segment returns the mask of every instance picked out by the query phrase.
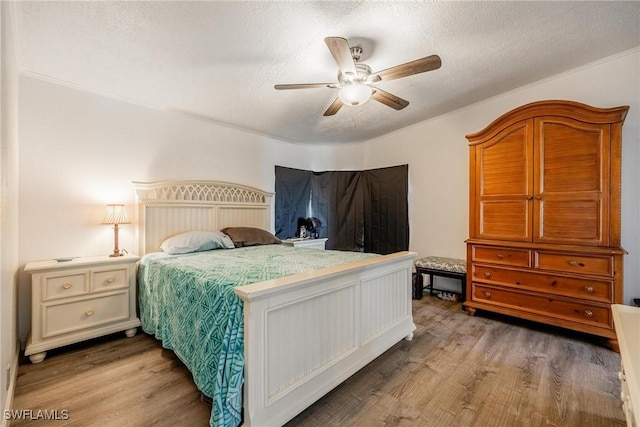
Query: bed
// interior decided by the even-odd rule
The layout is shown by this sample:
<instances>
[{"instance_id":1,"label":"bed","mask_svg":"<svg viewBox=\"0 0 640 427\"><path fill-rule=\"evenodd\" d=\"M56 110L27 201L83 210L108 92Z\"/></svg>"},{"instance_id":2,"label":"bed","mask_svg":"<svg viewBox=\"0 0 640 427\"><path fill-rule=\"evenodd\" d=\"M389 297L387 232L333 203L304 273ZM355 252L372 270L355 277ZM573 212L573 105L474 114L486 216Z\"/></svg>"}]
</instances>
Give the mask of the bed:
<instances>
[{"instance_id":1,"label":"bed","mask_svg":"<svg viewBox=\"0 0 640 427\"><path fill-rule=\"evenodd\" d=\"M321 252L317 250L270 245L171 256L161 255L160 244L169 237L193 230L215 231L230 227L252 227L271 230L272 194L238 184L209 181L167 181L150 183L136 182L139 254L144 256L140 271L140 309L144 329L162 340L164 346L173 349L190 370L199 389L213 399L211 425L238 425L242 413L244 426L282 425L402 339L410 340L415 328L411 312L411 276L414 253L406 252L385 255ZM195 288L188 279L177 286L168 279L186 263L199 268L192 283L213 283L205 266L215 252L215 257L239 254L239 261L216 260L217 265L229 265L227 272L237 270L232 263L248 264L248 259L272 259L272 265L262 263L261 273L251 275L251 280L234 277L224 294L235 325L227 328L227 338L206 329L202 308L198 315L186 313L196 305L194 296L176 295ZM166 326L170 319L184 330L201 332L193 340L184 338ZM219 381L229 393L222 398L225 409L217 408L220 398L209 381ZM222 353L213 356L206 339L224 342ZM164 284L157 289L148 286L146 275L160 277ZM154 307L150 309L150 298L162 293ZM303 259L306 252L314 262ZM159 321L162 309L166 320ZM283 259L292 260L288 268Z\"/></svg>"}]
</instances>

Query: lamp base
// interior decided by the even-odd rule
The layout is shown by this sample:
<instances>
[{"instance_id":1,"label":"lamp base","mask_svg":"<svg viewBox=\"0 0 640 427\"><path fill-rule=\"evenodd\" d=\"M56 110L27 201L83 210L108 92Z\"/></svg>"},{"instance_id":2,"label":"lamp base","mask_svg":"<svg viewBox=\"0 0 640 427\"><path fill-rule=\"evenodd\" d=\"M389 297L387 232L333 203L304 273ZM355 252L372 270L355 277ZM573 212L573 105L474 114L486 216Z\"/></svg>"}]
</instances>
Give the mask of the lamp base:
<instances>
[{"instance_id":1,"label":"lamp base","mask_svg":"<svg viewBox=\"0 0 640 427\"><path fill-rule=\"evenodd\" d=\"M108 256L113 257L117 257L122 256L127 253L129 253L124 249L120 250L119 248L118 237L118 230L119 232L118 223L114 224L114 251Z\"/></svg>"}]
</instances>

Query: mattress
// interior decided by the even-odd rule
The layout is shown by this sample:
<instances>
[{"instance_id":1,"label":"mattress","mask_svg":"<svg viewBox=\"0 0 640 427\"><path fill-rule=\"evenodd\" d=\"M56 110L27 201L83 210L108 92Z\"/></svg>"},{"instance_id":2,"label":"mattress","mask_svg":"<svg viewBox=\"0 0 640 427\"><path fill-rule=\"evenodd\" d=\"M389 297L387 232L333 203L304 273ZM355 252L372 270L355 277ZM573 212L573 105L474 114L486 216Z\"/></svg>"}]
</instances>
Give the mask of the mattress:
<instances>
[{"instance_id":1,"label":"mattress","mask_svg":"<svg viewBox=\"0 0 640 427\"><path fill-rule=\"evenodd\" d=\"M373 254L288 247L284 245L264 245L233 249L223 249L173 256L162 253L147 254L142 258L139 271L139 296L140 314L143 330L161 340L164 347L172 350L192 373L195 384L201 392L212 398L211 426L237 426L241 423L244 355L244 332L243 301L232 291L235 287L378 256Z\"/></svg>"}]
</instances>

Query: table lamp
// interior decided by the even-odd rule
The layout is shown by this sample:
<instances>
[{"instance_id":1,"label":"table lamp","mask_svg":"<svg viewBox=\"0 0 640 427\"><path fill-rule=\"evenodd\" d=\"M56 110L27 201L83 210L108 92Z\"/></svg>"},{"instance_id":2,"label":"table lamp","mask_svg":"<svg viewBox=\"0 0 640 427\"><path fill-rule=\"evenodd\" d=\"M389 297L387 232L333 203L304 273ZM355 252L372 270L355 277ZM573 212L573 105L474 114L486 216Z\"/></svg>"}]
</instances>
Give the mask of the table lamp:
<instances>
[{"instance_id":1,"label":"table lamp","mask_svg":"<svg viewBox=\"0 0 640 427\"><path fill-rule=\"evenodd\" d=\"M123 204L108 204L107 207L104 219L103 218L102 224L110 225L114 225L114 240L115 238L114 251L108 256L112 257L116 257L124 255L124 251L121 251L118 247L118 233L120 224L128 224L130 223L127 219L125 208Z\"/></svg>"}]
</instances>

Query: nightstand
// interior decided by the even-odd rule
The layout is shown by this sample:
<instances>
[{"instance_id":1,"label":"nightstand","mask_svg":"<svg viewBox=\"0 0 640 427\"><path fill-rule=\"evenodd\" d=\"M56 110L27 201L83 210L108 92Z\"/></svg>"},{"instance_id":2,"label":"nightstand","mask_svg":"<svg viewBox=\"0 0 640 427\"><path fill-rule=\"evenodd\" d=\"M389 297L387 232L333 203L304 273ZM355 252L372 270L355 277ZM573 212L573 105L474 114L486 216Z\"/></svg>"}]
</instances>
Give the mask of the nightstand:
<instances>
[{"instance_id":1,"label":"nightstand","mask_svg":"<svg viewBox=\"0 0 640 427\"><path fill-rule=\"evenodd\" d=\"M282 240L282 243L289 246L309 248L325 250L325 245L328 238L307 239L303 239L297 238L299 239L290 239Z\"/></svg>"},{"instance_id":2,"label":"nightstand","mask_svg":"<svg viewBox=\"0 0 640 427\"><path fill-rule=\"evenodd\" d=\"M27 263L24 270L31 274L32 290L32 329L26 345L25 355L29 356L32 363L42 362L46 356L46 350L121 331L129 337L134 336L141 323L136 314L136 263L140 257L133 255L117 257L100 256L75 258L69 261L61 261L51 260Z\"/></svg>"}]
</instances>

